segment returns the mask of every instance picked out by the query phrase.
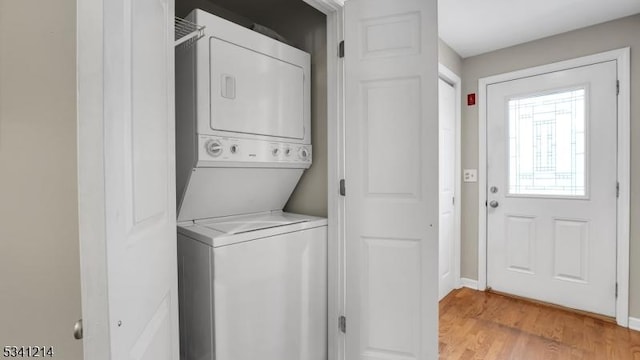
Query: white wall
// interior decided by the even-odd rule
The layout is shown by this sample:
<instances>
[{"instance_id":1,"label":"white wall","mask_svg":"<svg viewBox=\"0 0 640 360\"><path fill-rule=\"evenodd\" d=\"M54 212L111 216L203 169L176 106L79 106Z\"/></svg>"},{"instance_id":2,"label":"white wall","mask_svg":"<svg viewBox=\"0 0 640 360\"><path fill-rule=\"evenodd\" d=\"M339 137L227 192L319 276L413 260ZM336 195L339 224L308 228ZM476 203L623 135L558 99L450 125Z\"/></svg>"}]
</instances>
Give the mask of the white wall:
<instances>
[{"instance_id":1,"label":"white wall","mask_svg":"<svg viewBox=\"0 0 640 360\"><path fill-rule=\"evenodd\" d=\"M82 343L72 338L73 323L81 317L77 206L76 165L75 0L44 1L40 0L0 0L0 345L25 345L54 346L55 359L82 359Z\"/></svg>"},{"instance_id":2,"label":"white wall","mask_svg":"<svg viewBox=\"0 0 640 360\"><path fill-rule=\"evenodd\" d=\"M461 56L454 51L451 47L439 38L438 49L438 53L439 63L443 65L460 77L462 73L462 60Z\"/></svg>"}]
</instances>

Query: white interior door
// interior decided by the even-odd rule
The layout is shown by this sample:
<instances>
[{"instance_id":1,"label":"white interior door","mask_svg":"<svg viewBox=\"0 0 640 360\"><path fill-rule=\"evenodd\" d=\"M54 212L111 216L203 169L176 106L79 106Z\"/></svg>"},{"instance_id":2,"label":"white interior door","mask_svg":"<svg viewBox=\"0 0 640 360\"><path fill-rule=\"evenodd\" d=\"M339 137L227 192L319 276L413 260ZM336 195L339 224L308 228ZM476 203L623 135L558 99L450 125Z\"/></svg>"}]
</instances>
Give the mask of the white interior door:
<instances>
[{"instance_id":1,"label":"white interior door","mask_svg":"<svg viewBox=\"0 0 640 360\"><path fill-rule=\"evenodd\" d=\"M616 291L616 221L617 155L616 60L489 85L487 89L487 170L488 228L487 285L495 290L615 317Z\"/></svg>"},{"instance_id":2,"label":"white interior door","mask_svg":"<svg viewBox=\"0 0 640 360\"><path fill-rule=\"evenodd\" d=\"M438 74L436 0L348 0L345 4L345 100L346 248L346 359L437 359L438 290L438 178L437 171L438 157L437 82Z\"/></svg>"},{"instance_id":3,"label":"white interior door","mask_svg":"<svg viewBox=\"0 0 640 360\"><path fill-rule=\"evenodd\" d=\"M79 139L80 223L81 231L85 359L179 359L174 148L174 76L173 21L174 4L172 0L109 0L104 2L96 1L82 5L82 15L92 14L94 18L79 21L80 40L79 69Z\"/></svg>"},{"instance_id":4,"label":"white interior door","mask_svg":"<svg viewBox=\"0 0 640 360\"><path fill-rule=\"evenodd\" d=\"M455 121L456 111L455 90L453 86L439 78L439 90L438 94L439 110L439 234L439 300L444 297L455 288L455 261L454 257L455 223L455 174L456 128Z\"/></svg>"}]
</instances>

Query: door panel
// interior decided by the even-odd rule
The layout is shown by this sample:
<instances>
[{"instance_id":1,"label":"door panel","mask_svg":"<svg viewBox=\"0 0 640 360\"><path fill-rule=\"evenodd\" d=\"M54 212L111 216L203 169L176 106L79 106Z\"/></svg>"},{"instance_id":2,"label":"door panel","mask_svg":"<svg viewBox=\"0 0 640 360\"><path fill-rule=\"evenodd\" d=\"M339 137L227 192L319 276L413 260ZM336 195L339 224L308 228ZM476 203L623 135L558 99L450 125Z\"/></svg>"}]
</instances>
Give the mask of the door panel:
<instances>
[{"instance_id":1,"label":"door panel","mask_svg":"<svg viewBox=\"0 0 640 360\"><path fill-rule=\"evenodd\" d=\"M516 216L506 216L506 237L510 240L507 244L507 265L509 270L525 272L533 274L533 265L535 262L534 256L535 232L536 223L534 217Z\"/></svg>"},{"instance_id":2,"label":"door panel","mask_svg":"<svg viewBox=\"0 0 640 360\"><path fill-rule=\"evenodd\" d=\"M163 1L153 0L138 0L132 2L131 35L131 103L126 105L131 107L131 129L133 188L134 223L138 224L151 218L162 216L167 206L165 194L167 190L167 160L157 157L157 149L167 149L169 139L167 126L155 126L157 119L167 119L167 107L158 104L168 104L169 100L166 76L158 76L168 68L168 53L166 36L157 36L157 32L161 31L166 24L166 5ZM156 58L154 62L149 61Z\"/></svg>"},{"instance_id":3,"label":"door panel","mask_svg":"<svg viewBox=\"0 0 640 360\"><path fill-rule=\"evenodd\" d=\"M110 346L112 359L178 359L178 318L174 151L173 46L173 0L120 0L104 2L105 26L104 50L105 58L104 95L105 207Z\"/></svg>"},{"instance_id":4,"label":"door panel","mask_svg":"<svg viewBox=\"0 0 640 360\"><path fill-rule=\"evenodd\" d=\"M609 316L615 316L616 246L617 116L616 78L617 71L616 60L597 64L489 85L487 89L488 98L488 189L488 285L493 289Z\"/></svg>"},{"instance_id":5,"label":"door panel","mask_svg":"<svg viewBox=\"0 0 640 360\"><path fill-rule=\"evenodd\" d=\"M555 278L564 280L586 282L589 264L588 259L588 248L589 242L587 221L564 219L554 219L554 234L553 238L554 244L554 269L553 274Z\"/></svg>"},{"instance_id":6,"label":"door panel","mask_svg":"<svg viewBox=\"0 0 640 360\"><path fill-rule=\"evenodd\" d=\"M420 1L350 0L345 3L345 80L346 112L345 121L346 215L346 359L437 359L438 203L438 179L436 169L438 161L437 80L437 33L435 1Z\"/></svg>"},{"instance_id":7,"label":"door panel","mask_svg":"<svg viewBox=\"0 0 640 360\"><path fill-rule=\"evenodd\" d=\"M366 159L367 175L365 179L367 192L369 197L402 197L415 200L421 198L420 175L420 165L422 145L420 135L421 121L419 109L420 93L420 86L419 79L389 79L365 82L360 89L363 96L362 103L365 112L363 128L365 132L364 155ZM396 117L405 121L388 121Z\"/></svg>"},{"instance_id":8,"label":"door panel","mask_svg":"<svg viewBox=\"0 0 640 360\"><path fill-rule=\"evenodd\" d=\"M418 354L420 341L420 319L414 315L420 313L419 293L420 287L420 256L419 239L400 239L363 237L363 271L366 275L363 285L362 310L363 316L362 320L363 358L370 358L384 357L385 353L404 354Z\"/></svg>"},{"instance_id":9,"label":"door panel","mask_svg":"<svg viewBox=\"0 0 640 360\"><path fill-rule=\"evenodd\" d=\"M455 88L439 78L439 90L438 94L439 110L439 215L439 300L455 288L454 259L455 215L455 154L456 150L455 143L455 115L456 111Z\"/></svg>"}]
</instances>

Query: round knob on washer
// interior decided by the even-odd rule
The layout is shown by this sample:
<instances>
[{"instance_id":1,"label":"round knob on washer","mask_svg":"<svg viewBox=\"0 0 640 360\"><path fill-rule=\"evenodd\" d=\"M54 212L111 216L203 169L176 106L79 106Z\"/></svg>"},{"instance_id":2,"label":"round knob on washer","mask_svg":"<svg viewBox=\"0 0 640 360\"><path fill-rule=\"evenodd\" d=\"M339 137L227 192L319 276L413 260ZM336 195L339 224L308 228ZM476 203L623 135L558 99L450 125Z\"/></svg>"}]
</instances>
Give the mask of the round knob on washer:
<instances>
[{"instance_id":1,"label":"round knob on washer","mask_svg":"<svg viewBox=\"0 0 640 360\"><path fill-rule=\"evenodd\" d=\"M235 144L233 145L231 145L230 150L231 153L234 154L238 152L239 150L239 145Z\"/></svg>"},{"instance_id":2,"label":"round knob on washer","mask_svg":"<svg viewBox=\"0 0 640 360\"><path fill-rule=\"evenodd\" d=\"M299 152L299 156L303 159L306 160L309 156L309 151L305 148L300 148Z\"/></svg>"},{"instance_id":3,"label":"round knob on washer","mask_svg":"<svg viewBox=\"0 0 640 360\"><path fill-rule=\"evenodd\" d=\"M217 140L210 140L205 143L205 147L208 154L213 157L217 157L221 155L223 151L222 144Z\"/></svg>"},{"instance_id":4,"label":"round knob on washer","mask_svg":"<svg viewBox=\"0 0 640 360\"><path fill-rule=\"evenodd\" d=\"M286 156L290 156L291 152L291 149L290 148L286 148L285 150L285 154Z\"/></svg>"},{"instance_id":5,"label":"round knob on washer","mask_svg":"<svg viewBox=\"0 0 640 360\"><path fill-rule=\"evenodd\" d=\"M279 149L277 148L273 148L272 150L272 154L273 156L277 156L279 153Z\"/></svg>"}]
</instances>

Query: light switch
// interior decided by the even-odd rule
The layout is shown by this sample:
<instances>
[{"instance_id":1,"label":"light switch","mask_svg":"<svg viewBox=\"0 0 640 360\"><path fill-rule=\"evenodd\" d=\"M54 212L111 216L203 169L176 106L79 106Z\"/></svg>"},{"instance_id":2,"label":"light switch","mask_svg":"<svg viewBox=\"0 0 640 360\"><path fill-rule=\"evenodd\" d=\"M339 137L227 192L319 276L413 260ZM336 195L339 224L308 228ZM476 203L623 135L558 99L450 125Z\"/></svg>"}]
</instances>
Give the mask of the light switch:
<instances>
[{"instance_id":1,"label":"light switch","mask_svg":"<svg viewBox=\"0 0 640 360\"><path fill-rule=\"evenodd\" d=\"M466 182L477 182L477 169L464 169L463 172L463 181Z\"/></svg>"}]
</instances>

